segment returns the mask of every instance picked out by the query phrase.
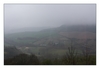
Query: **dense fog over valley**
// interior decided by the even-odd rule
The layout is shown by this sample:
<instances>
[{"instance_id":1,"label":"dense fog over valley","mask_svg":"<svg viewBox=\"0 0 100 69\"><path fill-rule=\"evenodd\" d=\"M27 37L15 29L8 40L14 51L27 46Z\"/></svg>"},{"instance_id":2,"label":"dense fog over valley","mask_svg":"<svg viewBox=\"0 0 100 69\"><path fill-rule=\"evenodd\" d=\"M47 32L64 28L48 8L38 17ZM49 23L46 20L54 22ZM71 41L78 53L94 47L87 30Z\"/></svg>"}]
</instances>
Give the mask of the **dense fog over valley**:
<instances>
[{"instance_id":1,"label":"dense fog over valley","mask_svg":"<svg viewBox=\"0 0 100 69\"><path fill-rule=\"evenodd\" d=\"M96 65L96 4L4 4L4 65Z\"/></svg>"},{"instance_id":2,"label":"dense fog over valley","mask_svg":"<svg viewBox=\"0 0 100 69\"><path fill-rule=\"evenodd\" d=\"M68 25L83 24L95 24L96 20L96 12L95 8L96 10L96 5L94 4L88 5L90 4L4 4L4 27L5 33L8 32L15 31L23 29L27 30L26 29L28 28L29 30L29 27L35 29L39 28L40 29L52 28L53 27L58 27L64 24Z\"/></svg>"}]
</instances>

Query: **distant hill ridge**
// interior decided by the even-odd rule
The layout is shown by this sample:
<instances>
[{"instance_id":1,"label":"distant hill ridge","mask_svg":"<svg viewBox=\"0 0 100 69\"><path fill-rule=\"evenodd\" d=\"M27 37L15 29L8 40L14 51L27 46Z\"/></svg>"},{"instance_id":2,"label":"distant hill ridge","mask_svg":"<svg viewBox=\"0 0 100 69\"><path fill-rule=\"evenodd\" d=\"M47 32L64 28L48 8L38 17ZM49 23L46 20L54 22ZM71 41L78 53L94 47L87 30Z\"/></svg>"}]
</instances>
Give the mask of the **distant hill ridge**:
<instances>
[{"instance_id":1,"label":"distant hill ridge","mask_svg":"<svg viewBox=\"0 0 100 69\"><path fill-rule=\"evenodd\" d=\"M80 31L78 32L83 31L83 32L86 31L95 33L96 31L96 25L63 25L58 28L58 29L62 31Z\"/></svg>"}]
</instances>

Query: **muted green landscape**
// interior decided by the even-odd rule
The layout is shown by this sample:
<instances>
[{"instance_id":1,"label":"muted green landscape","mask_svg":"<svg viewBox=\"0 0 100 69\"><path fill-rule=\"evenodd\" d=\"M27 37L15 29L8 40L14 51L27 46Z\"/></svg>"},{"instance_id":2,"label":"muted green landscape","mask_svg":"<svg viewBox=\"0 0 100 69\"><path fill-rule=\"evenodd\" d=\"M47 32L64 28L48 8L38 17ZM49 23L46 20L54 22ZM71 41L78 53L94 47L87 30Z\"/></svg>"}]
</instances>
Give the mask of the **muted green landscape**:
<instances>
[{"instance_id":1,"label":"muted green landscape","mask_svg":"<svg viewBox=\"0 0 100 69\"><path fill-rule=\"evenodd\" d=\"M40 3L34 4L36 3L26 4L11 4L5 3L4 5L3 3L4 8L3 13L4 11L4 47L4 65L96 65L96 56L97 58L96 51L96 47L97 49L96 42L96 4L72 4L63 3L61 4L50 3L46 4Z\"/></svg>"},{"instance_id":2,"label":"muted green landscape","mask_svg":"<svg viewBox=\"0 0 100 69\"><path fill-rule=\"evenodd\" d=\"M81 59L84 60L87 58L88 59L91 59L91 61L89 61L89 65L90 64L96 64L96 30L95 25L90 25L92 26L84 26L80 27L76 26L70 26L71 27L65 26L61 26L57 28L43 30L38 32L25 32L9 34L7 34L6 33L5 38L4 45L5 61L8 57L9 59L20 54L25 54L30 55L35 54L33 55L37 56L38 60L43 61L43 64L56 64L56 63L54 63L55 61L60 62L58 63L57 64L71 64L66 62L68 61L69 63L72 58L72 55L75 60L75 61L79 61L80 62L75 62L75 64L87 64L85 63L86 61L83 62L82 60L82 62L80 61ZM66 63L61 63L62 62L64 61ZM16 50L13 50L13 46L14 48ZM9 49L12 48L12 51ZM80 29L82 30L77 30ZM72 28L74 27L74 29ZM53 63L51 63L52 61ZM93 63L92 62L93 60ZM88 62L88 60L87 61Z\"/></svg>"}]
</instances>

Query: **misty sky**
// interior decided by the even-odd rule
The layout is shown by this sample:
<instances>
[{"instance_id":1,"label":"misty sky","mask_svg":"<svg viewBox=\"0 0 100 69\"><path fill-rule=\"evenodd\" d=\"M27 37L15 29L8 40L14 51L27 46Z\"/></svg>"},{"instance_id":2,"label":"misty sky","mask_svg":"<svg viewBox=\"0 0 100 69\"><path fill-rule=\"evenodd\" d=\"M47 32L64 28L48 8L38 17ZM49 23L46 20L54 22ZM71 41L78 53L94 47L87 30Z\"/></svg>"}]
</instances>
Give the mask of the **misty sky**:
<instances>
[{"instance_id":1,"label":"misty sky","mask_svg":"<svg viewBox=\"0 0 100 69\"><path fill-rule=\"evenodd\" d=\"M55 27L59 26L63 24L95 24L96 20L96 5L94 4L75 4L77 5L69 4L4 4L4 25L5 29L9 30L14 29L22 28L27 27Z\"/></svg>"}]
</instances>

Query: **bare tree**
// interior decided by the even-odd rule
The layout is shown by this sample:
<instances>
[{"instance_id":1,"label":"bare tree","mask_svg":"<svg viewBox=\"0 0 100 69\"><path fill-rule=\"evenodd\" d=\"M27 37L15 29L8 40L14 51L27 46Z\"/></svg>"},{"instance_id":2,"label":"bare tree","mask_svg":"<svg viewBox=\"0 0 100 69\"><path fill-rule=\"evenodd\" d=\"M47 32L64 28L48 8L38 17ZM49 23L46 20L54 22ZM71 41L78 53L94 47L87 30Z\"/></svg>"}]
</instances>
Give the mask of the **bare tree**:
<instances>
[{"instance_id":1,"label":"bare tree","mask_svg":"<svg viewBox=\"0 0 100 69\"><path fill-rule=\"evenodd\" d=\"M71 46L69 47L68 48L68 52L66 53L67 55L67 57L69 61L69 63L74 64L72 65L76 64L75 60L76 61L75 59L77 55L77 53L75 47L73 47L73 41L75 41L75 39L70 39L71 44L70 42Z\"/></svg>"},{"instance_id":2,"label":"bare tree","mask_svg":"<svg viewBox=\"0 0 100 69\"><path fill-rule=\"evenodd\" d=\"M82 50L83 55L85 58L86 64L88 64L89 58L89 52L88 43L89 39L87 40L86 41L84 44L85 49Z\"/></svg>"}]
</instances>

